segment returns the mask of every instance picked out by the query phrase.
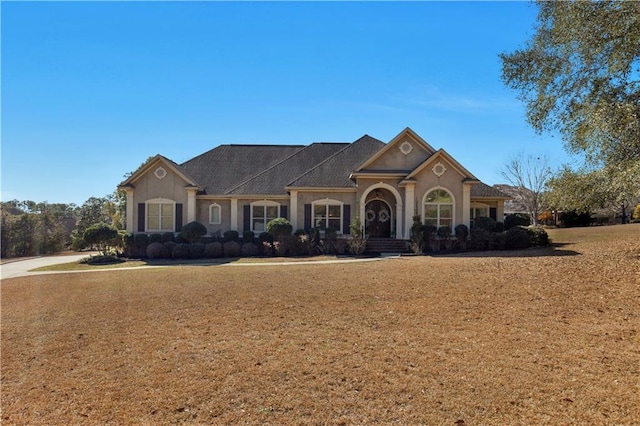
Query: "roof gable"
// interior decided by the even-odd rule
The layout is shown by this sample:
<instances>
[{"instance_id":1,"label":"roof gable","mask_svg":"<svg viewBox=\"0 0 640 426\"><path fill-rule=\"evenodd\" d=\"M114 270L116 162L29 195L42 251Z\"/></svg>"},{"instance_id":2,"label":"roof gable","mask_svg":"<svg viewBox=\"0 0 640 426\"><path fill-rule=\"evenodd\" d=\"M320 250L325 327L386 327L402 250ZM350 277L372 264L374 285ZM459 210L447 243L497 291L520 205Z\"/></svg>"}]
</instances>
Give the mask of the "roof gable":
<instances>
[{"instance_id":1,"label":"roof gable","mask_svg":"<svg viewBox=\"0 0 640 426\"><path fill-rule=\"evenodd\" d=\"M134 186L134 183L153 169L157 169L160 165L168 168L186 182L186 186L196 187L201 190L202 186L197 181L190 173L181 166L175 163L169 159L159 154L157 154L148 161L118 186L122 188L130 187Z\"/></svg>"},{"instance_id":2,"label":"roof gable","mask_svg":"<svg viewBox=\"0 0 640 426\"><path fill-rule=\"evenodd\" d=\"M387 168L411 170L437 151L411 129L407 127L376 153L355 169L356 172L368 169L378 169Z\"/></svg>"},{"instance_id":3,"label":"roof gable","mask_svg":"<svg viewBox=\"0 0 640 426\"><path fill-rule=\"evenodd\" d=\"M435 166L438 162L440 160L444 161L451 165L466 181L475 181L479 182L479 179L475 177L472 173L465 168L449 154L444 149L440 149L432 155L408 174L405 179L413 179L426 168Z\"/></svg>"}]
</instances>

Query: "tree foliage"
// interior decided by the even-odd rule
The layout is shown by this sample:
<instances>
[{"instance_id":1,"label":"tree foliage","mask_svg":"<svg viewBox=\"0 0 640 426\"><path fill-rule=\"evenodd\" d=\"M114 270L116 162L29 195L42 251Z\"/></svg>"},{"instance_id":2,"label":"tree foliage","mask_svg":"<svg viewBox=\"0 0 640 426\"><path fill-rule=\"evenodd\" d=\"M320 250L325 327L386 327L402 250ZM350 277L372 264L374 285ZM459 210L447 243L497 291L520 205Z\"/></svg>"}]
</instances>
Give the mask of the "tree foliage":
<instances>
[{"instance_id":1,"label":"tree foliage","mask_svg":"<svg viewBox=\"0 0 640 426\"><path fill-rule=\"evenodd\" d=\"M640 2L611 1L583 1L551 2L539 1L538 26L524 49L500 55L503 62L502 78L507 86L517 91L526 105L528 122L538 131L559 130L571 152L586 154L588 161L599 164L626 163L640 160L640 84L638 80L640 68Z\"/></svg>"}]
</instances>

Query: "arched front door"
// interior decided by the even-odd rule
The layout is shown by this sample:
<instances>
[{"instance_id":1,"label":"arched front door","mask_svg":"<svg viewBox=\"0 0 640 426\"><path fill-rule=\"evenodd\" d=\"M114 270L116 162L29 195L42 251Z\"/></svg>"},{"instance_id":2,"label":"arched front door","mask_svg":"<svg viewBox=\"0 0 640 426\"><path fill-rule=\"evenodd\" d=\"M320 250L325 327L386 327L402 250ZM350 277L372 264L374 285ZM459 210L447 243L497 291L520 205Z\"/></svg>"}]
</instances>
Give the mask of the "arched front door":
<instances>
[{"instance_id":1,"label":"arched front door","mask_svg":"<svg viewBox=\"0 0 640 426\"><path fill-rule=\"evenodd\" d=\"M366 202L365 209L365 231L368 237L377 238L391 238L391 210L389 205L385 202L379 199Z\"/></svg>"}]
</instances>

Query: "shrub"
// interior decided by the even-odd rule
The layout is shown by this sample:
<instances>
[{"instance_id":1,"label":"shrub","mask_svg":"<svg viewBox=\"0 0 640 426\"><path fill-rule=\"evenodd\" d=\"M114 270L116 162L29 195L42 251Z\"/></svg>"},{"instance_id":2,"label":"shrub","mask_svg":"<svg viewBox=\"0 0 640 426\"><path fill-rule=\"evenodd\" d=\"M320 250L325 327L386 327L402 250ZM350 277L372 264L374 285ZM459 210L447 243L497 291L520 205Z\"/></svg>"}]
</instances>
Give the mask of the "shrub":
<instances>
[{"instance_id":1,"label":"shrub","mask_svg":"<svg viewBox=\"0 0 640 426\"><path fill-rule=\"evenodd\" d=\"M489 236L488 250L503 250L505 249L506 239L506 234L504 233L492 233Z\"/></svg>"},{"instance_id":2,"label":"shrub","mask_svg":"<svg viewBox=\"0 0 640 426\"><path fill-rule=\"evenodd\" d=\"M223 244L223 247L224 257L240 257L241 253L241 247L239 243L235 241L228 241Z\"/></svg>"},{"instance_id":3,"label":"shrub","mask_svg":"<svg viewBox=\"0 0 640 426\"><path fill-rule=\"evenodd\" d=\"M366 239L364 238L362 226L361 222L359 217L355 217L350 225L350 238L347 243L348 247L350 253L354 255L361 255L365 251L366 247Z\"/></svg>"},{"instance_id":4,"label":"shrub","mask_svg":"<svg viewBox=\"0 0 640 426\"><path fill-rule=\"evenodd\" d=\"M469 231L468 227L464 224L460 224L455 227L454 232L455 230L456 243L458 248L464 250L467 248L467 240L469 235Z\"/></svg>"},{"instance_id":5,"label":"shrub","mask_svg":"<svg viewBox=\"0 0 640 426\"><path fill-rule=\"evenodd\" d=\"M500 233L504 232L505 231L505 227L504 222L496 222L493 232Z\"/></svg>"},{"instance_id":6,"label":"shrub","mask_svg":"<svg viewBox=\"0 0 640 426\"><path fill-rule=\"evenodd\" d=\"M177 243L173 248L172 254L172 258L177 259L185 259L189 257L189 245L185 243Z\"/></svg>"},{"instance_id":7,"label":"shrub","mask_svg":"<svg viewBox=\"0 0 640 426\"><path fill-rule=\"evenodd\" d=\"M531 246L548 246L550 242L549 243L549 238L547 232L543 228L537 227L529 228L526 229L529 234L531 238Z\"/></svg>"},{"instance_id":8,"label":"shrub","mask_svg":"<svg viewBox=\"0 0 640 426\"><path fill-rule=\"evenodd\" d=\"M223 233L224 240L227 242L237 242L239 239L239 235L238 231L232 230L228 230Z\"/></svg>"},{"instance_id":9,"label":"shrub","mask_svg":"<svg viewBox=\"0 0 640 426\"><path fill-rule=\"evenodd\" d=\"M325 254L336 254L337 252L336 248L337 236L337 231L332 228L327 228L325 231L325 236L322 242L322 252Z\"/></svg>"},{"instance_id":10,"label":"shrub","mask_svg":"<svg viewBox=\"0 0 640 426\"><path fill-rule=\"evenodd\" d=\"M161 243L162 241L162 234L156 233L151 233L153 234L149 234L149 243Z\"/></svg>"},{"instance_id":11,"label":"shrub","mask_svg":"<svg viewBox=\"0 0 640 426\"><path fill-rule=\"evenodd\" d=\"M452 233L451 228L450 226L441 226L437 231L437 236L440 238L445 239L450 238Z\"/></svg>"},{"instance_id":12,"label":"shrub","mask_svg":"<svg viewBox=\"0 0 640 426\"><path fill-rule=\"evenodd\" d=\"M267 232L272 235L276 240L281 237L291 235L293 229L291 224L286 218L279 217L272 220L267 223Z\"/></svg>"},{"instance_id":13,"label":"shrub","mask_svg":"<svg viewBox=\"0 0 640 426\"><path fill-rule=\"evenodd\" d=\"M163 256L163 251L164 245L160 242L152 242L147 246L146 250L146 254L149 259L155 259L162 258Z\"/></svg>"},{"instance_id":14,"label":"shrub","mask_svg":"<svg viewBox=\"0 0 640 426\"><path fill-rule=\"evenodd\" d=\"M189 255L190 259L196 259L201 258L204 256L205 248L205 244L201 243L193 243L188 245Z\"/></svg>"},{"instance_id":15,"label":"shrub","mask_svg":"<svg viewBox=\"0 0 640 426\"><path fill-rule=\"evenodd\" d=\"M146 248L149 243L148 239L148 235L143 233L137 233L134 237L134 244L136 255L142 256L146 255Z\"/></svg>"},{"instance_id":16,"label":"shrub","mask_svg":"<svg viewBox=\"0 0 640 426\"><path fill-rule=\"evenodd\" d=\"M206 235L202 237L201 237L199 242L205 245L216 241L216 238L212 236L208 236Z\"/></svg>"},{"instance_id":17,"label":"shrub","mask_svg":"<svg viewBox=\"0 0 640 426\"><path fill-rule=\"evenodd\" d=\"M412 251L416 254L421 254L424 250L424 243L425 245L424 236L424 227L421 222L421 215L413 215L413 223L410 229L410 242Z\"/></svg>"},{"instance_id":18,"label":"shrub","mask_svg":"<svg viewBox=\"0 0 640 426\"><path fill-rule=\"evenodd\" d=\"M504 220L504 227L506 231L514 227L519 226L530 226L530 219L529 215L521 213L515 213L506 216Z\"/></svg>"},{"instance_id":19,"label":"shrub","mask_svg":"<svg viewBox=\"0 0 640 426\"><path fill-rule=\"evenodd\" d=\"M505 249L522 249L527 248L531 246L531 237L527 230L521 227L513 227L505 232Z\"/></svg>"},{"instance_id":20,"label":"shrub","mask_svg":"<svg viewBox=\"0 0 640 426\"><path fill-rule=\"evenodd\" d=\"M96 244L106 257L108 254L109 246L113 245L114 240L118 237L118 233L117 229L104 223L100 223L89 226L83 233L83 239L91 245Z\"/></svg>"},{"instance_id":21,"label":"shrub","mask_svg":"<svg viewBox=\"0 0 640 426\"><path fill-rule=\"evenodd\" d=\"M121 263L125 262L125 260L112 255L97 255L95 256L91 256L83 259L79 262L83 264L96 265L105 265Z\"/></svg>"},{"instance_id":22,"label":"shrub","mask_svg":"<svg viewBox=\"0 0 640 426\"><path fill-rule=\"evenodd\" d=\"M496 221L490 217L478 217L474 219L474 224L473 228L483 229L489 232L495 231L494 230L496 226Z\"/></svg>"},{"instance_id":23,"label":"shrub","mask_svg":"<svg viewBox=\"0 0 640 426\"><path fill-rule=\"evenodd\" d=\"M206 227L202 224L196 221L193 221L183 226L180 232L180 236L184 239L190 243L194 243L199 241L201 237L205 235L207 231Z\"/></svg>"},{"instance_id":24,"label":"shrub","mask_svg":"<svg viewBox=\"0 0 640 426\"><path fill-rule=\"evenodd\" d=\"M219 258L223 256L223 247L222 243L218 242L213 242L205 245L205 251L204 253L205 257L210 258Z\"/></svg>"},{"instance_id":25,"label":"shrub","mask_svg":"<svg viewBox=\"0 0 640 426\"><path fill-rule=\"evenodd\" d=\"M560 217L561 225L565 227L585 227L590 225L591 219L591 215L588 213L579 213L575 211L569 211L561 213Z\"/></svg>"},{"instance_id":26,"label":"shrub","mask_svg":"<svg viewBox=\"0 0 640 426\"><path fill-rule=\"evenodd\" d=\"M263 232L259 234L259 240L261 243L265 243L265 242L270 244L273 243L273 236L267 232Z\"/></svg>"},{"instance_id":27,"label":"shrub","mask_svg":"<svg viewBox=\"0 0 640 426\"><path fill-rule=\"evenodd\" d=\"M176 243L172 241L168 241L164 243L163 244L162 253L162 257L167 259L171 259L173 256L173 250L176 245Z\"/></svg>"},{"instance_id":28,"label":"shrub","mask_svg":"<svg viewBox=\"0 0 640 426\"><path fill-rule=\"evenodd\" d=\"M298 236L298 237L302 235L306 235L306 233L304 229L297 229L294 233L294 235Z\"/></svg>"},{"instance_id":29,"label":"shrub","mask_svg":"<svg viewBox=\"0 0 640 426\"><path fill-rule=\"evenodd\" d=\"M470 240L469 244L471 249L477 251L484 251L488 249L489 245L490 237L491 233L485 229L481 228L472 228L470 232Z\"/></svg>"},{"instance_id":30,"label":"shrub","mask_svg":"<svg viewBox=\"0 0 640 426\"><path fill-rule=\"evenodd\" d=\"M437 227L432 225L423 225L422 230L423 234L424 248L433 251L439 250L440 242L436 239L437 233Z\"/></svg>"},{"instance_id":31,"label":"shrub","mask_svg":"<svg viewBox=\"0 0 640 426\"><path fill-rule=\"evenodd\" d=\"M123 254L126 256L133 256L135 248L134 243L134 234L123 230L119 231L119 236L121 240L122 244Z\"/></svg>"},{"instance_id":32,"label":"shrub","mask_svg":"<svg viewBox=\"0 0 640 426\"><path fill-rule=\"evenodd\" d=\"M245 242L244 244L243 242L241 249L241 253L242 257L248 257L257 256L258 254L258 247L255 243L251 242Z\"/></svg>"},{"instance_id":33,"label":"shrub","mask_svg":"<svg viewBox=\"0 0 640 426\"><path fill-rule=\"evenodd\" d=\"M253 243L255 238L255 234L253 231L247 230L243 232L243 243Z\"/></svg>"},{"instance_id":34,"label":"shrub","mask_svg":"<svg viewBox=\"0 0 640 426\"><path fill-rule=\"evenodd\" d=\"M161 242L163 243L170 242L174 242L175 236L173 232L163 232L162 235Z\"/></svg>"}]
</instances>

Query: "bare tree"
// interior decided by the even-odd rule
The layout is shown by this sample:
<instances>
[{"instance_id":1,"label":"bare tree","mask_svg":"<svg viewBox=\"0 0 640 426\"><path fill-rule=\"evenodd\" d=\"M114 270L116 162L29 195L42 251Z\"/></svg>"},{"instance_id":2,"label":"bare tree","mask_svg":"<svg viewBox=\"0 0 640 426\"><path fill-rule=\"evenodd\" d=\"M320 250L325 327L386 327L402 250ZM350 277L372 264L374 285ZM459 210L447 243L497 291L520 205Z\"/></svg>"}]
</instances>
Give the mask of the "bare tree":
<instances>
[{"instance_id":1,"label":"bare tree","mask_svg":"<svg viewBox=\"0 0 640 426\"><path fill-rule=\"evenodd\" d=\"M547 156L539 156L519 154L509 160L502 170L501 174L513 188L513 190L519 197L531 216L533 225L538 225L538 216L543 210L543 198L548 182L551 177L551 170Z\"/></svg>"}]
</instances>

